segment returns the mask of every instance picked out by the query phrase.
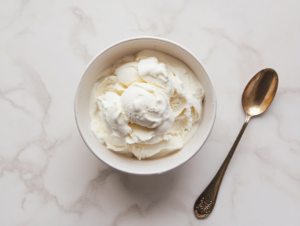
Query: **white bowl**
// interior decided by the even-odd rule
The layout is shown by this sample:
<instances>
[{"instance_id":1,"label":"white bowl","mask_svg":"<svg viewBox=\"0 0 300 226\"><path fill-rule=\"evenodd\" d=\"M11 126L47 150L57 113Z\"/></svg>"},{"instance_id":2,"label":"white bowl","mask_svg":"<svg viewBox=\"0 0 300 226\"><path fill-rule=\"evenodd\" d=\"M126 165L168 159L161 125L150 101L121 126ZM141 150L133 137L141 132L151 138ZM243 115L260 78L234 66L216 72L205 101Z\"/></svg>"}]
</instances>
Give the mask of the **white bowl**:
<instances>
[{"instance_id":1,"label":"white bowl","mask_svg":"<svg viewBox=\"0 0 300 226\"><path fill-rule=\"evenodd\" d=\"M75 115L78 128L81 135L86 144L93 153L101 160L108 165L118 170L128 173L143 175L157 174L162 173L175 168L182 164L194 156L201 148L207 139L213 127L216 114L216 96L210 79L205 69L198 59L191 53L183 47L176 43L165 39L153 37L138 37L121 41L107 48L97 55L88 65L85 70L78 87L75 99ZM151 49L163 52L179 59L189 66L195 74L205 90L205 97L203 105L203 111L202 120L196 132L188 142L184 145L182 149L168 156L156 159L138 160L134 158L129 158L121 155L109 150L97 140L90 128L89 107L89 98L91 90L94 84L99 78L99 73L103 70L110 66L117 60L127 55L135 53L144 49Z\"/></svg>"}]
</instances>

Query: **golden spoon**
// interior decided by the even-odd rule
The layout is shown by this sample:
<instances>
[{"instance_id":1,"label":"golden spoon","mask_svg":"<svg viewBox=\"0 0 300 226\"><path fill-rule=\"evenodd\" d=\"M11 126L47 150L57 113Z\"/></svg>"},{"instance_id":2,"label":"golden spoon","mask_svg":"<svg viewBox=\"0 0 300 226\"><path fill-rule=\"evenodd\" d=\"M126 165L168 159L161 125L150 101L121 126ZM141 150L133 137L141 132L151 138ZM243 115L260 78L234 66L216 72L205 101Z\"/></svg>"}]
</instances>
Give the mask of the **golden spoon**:
<instances>
[{"instance_id":1,"label":"golden spoon","mask_svg":"<svg viewBox=\"0 0 300 226\"><path fill-rule=\"evenodd\" d=\"M246 116L245 122L229 153L224 161L222 165L213 179L196 201L194 205L194 211L197 218L201 219L207 217L212 211L216 202L217 197L220 186L224 175L232 157L237 146L252 116L256 116L262 114L270 105L276 93L278 85L278 76L275 70L269 68L260 71L250 80L245 89L242 96L242 103Z\"/></svg>"}]
</instances>

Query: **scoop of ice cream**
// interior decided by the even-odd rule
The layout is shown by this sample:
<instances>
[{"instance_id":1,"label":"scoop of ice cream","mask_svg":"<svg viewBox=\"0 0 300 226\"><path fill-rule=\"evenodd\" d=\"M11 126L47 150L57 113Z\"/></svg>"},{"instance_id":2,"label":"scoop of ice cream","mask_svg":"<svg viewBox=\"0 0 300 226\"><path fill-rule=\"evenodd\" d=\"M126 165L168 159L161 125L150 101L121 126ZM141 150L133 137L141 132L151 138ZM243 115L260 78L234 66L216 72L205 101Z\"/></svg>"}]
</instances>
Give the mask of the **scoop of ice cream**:
<instances>
[{"instance_id":1,"label":"scoop of ice cream","mask_svg":"<svg viewBox=\"0 0 300 226\"><path fill-rule=\"evenodd\" d=\"M116 74L119 81L126 86L128 86L135 82L143 82L143 81L138 74L137 67L137 62L130 62L122 65L115 69L115 74Z\"/></svg>"},{"instance_id":2,"label":"scoop of ice cream","mask_svg":"<svg viewBox=\"0 0 300 226\"><path fill-rule=\"evenodd\" d=\"M159 60L155 57L148 57L150 58L140 60L137 64L137 68L139 76L145 81L149 83L160 87L163 89L165 89L168 95L172 95L174 91L174 88L171 80L170 80L168 71L165 64L157 61Z\"/></svg>"},{"instance_id":3,"label":"scoop of ice cream","mask_svg":"<svg viewBox=\"0 0 300 226\"><path fill-rule=\"evenodd\" d=\"M121 97L121 101L130 122L135 123L143 127L151 129L155 129L155 135L165 134L172 126L175 118L170 106L169 99L166 94L154 86L150 84L144 83L132 83L123 93Z\"/></svg>"},{"instance_id":4,"label":"scoop of ice cream","mask_svg":"<svg viewBox=\"0 0 300 226\"><path fill-rule=\"evenodd\" d=\"M123 109L119 95L113 92L105 92L107 93L103 94L97 98L97 103L99 110L100 117L101 117L104 123L105 129L115 137L118 138L122 138L129 133L131 133L131 129L128 125L128 118L125 113Z\"/></svg>"}]
</instances>

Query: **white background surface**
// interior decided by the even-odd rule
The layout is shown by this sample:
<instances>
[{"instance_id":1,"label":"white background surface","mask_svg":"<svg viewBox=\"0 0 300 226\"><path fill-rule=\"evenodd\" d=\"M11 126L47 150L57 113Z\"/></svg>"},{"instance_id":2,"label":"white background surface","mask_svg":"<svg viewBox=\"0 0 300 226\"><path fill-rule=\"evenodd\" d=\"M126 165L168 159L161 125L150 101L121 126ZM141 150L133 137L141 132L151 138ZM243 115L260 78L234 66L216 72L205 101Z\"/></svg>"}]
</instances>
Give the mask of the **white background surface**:
<instances>
[{"instance_id":1,"label":"white background surface","mask_svg":"<svg viewBox=\"0 0 300 226\"><path fill-rule=\"evenodd\" d=\"M13 225L111 225L115 226L156 225L288 225L300 225L300 121L300 74L300 1L221 1L120 1L2 0L0 4L0 152L0 226ZM143 177L121 173L105 165L90 152L83 142L76 128L73 109L75 91L86 64L102 49L122 39L141 35L151 35L166 38L179 43L194 53L205 64L216 91L218 102L218 110L215 126L206 144L194 158L180 167L162 175ZM241 141L225 176L214 211L209 218L200 221L195 218L192 209L195 200L211 180L231 147L244 121L244 115L241 105L241 94L246 84L255 73L266 67L274 68L279 73L279 90L272 105L265 114L251 121Z\"/></svg>"}]
</instances>

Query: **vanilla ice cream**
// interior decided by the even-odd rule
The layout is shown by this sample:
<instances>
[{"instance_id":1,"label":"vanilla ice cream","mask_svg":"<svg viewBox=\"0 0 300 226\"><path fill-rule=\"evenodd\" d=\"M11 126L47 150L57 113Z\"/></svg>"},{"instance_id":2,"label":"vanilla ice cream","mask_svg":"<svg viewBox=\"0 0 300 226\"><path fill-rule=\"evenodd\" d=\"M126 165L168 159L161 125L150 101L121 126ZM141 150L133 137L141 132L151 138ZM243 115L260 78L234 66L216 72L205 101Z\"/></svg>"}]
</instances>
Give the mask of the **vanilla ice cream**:
<instances>
[{"instance_id":1,"label":"vanilla ice cream","mask_svg":"<svg viewBox=\"0 0 300 226\"><path fill-rule=\"evenodd\" d=\"M90 110L91 128L96 137L101 143L106 144L107 148L116 152L130 156L133 155L140 160L151 157L162 157L174 151L181 149L184 144L194 131L194 127L200 122L201 116L202 101L204 97L204 90L194 74L184 63L175 58L163 53L152 50L143 50L134 55L129 55L117 61L109 68L100 74L100 78L93 87L90 97Z\"/></svg>"}]
</instances>

